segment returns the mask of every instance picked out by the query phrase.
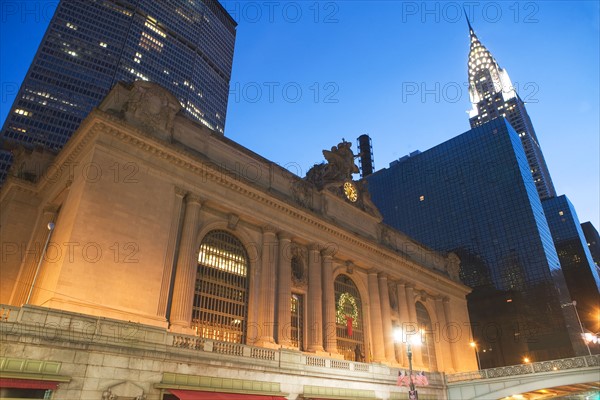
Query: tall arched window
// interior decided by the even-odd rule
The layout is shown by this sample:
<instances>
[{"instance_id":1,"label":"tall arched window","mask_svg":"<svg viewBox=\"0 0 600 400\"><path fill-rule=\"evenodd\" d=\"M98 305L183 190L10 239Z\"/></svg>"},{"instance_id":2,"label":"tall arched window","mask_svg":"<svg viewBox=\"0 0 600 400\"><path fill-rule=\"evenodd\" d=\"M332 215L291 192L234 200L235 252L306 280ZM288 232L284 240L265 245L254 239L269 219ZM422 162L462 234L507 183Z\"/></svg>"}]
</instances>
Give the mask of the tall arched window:
<instances>
[{"instance_id":1,"label":"tall arched window","mask_svg":"<svg viewBox=\"0 0 600 400\"><path fill-rule=\"evenodd\" d=\"M360 294L356 286L350 277L342 274L337 276L334 282L334 286L336 307L336 324L337 346L338 352L344 355L345 360L364 361L364 359L357 360L357 355L366 354L364 343L362 304ZM360 351L357 351L357 346Z\"/></svg>"},{"instance_id":2,"label":"tall arched window","mask_svg":"<svg viewBox=\"0 0 600 400\"><path fill-rule=\"evenodd\" d=\"M246 335L249 276L249 260L246 250L240 241L228 232L221 230L216 230L208 233L201 243L198 260L192 316L192 328L195 328L199 336L215 340L239 343L245 343Z\"/></svg>"},{"instance_id":3,"label":"tall arched window","mask_svg":"<svg viewBox=\"0 0 600 400\"><path fill-rule=\"evenodd\" d=\"M427 310L421 302L416 302L417 325L422 329L422 337L423 343L421 347L422 349L422 356L423 364L431 371L437 370L437 362L435 348L435 335L432 326L431 319Z\"/></svg>"}]
</instances>

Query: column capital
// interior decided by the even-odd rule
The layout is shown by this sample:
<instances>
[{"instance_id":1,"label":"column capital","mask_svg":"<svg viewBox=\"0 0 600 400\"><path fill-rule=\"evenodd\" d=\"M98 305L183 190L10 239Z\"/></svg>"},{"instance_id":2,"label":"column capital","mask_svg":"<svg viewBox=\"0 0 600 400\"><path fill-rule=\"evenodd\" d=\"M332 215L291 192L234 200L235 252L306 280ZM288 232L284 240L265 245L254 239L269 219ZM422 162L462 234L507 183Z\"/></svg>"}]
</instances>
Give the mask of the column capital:
<instances>
[{"instance_id":1,"label":"column capital","mask_svg":"<svg viewBox=\"0 0 600 400\"><path fill-rule=\"evenodd\" d=\"M186 204L195 204L201 207L203 203L200 197L200 196L190 192L187 192L185 196L186 202Z\"/></svg>"},{"instance_id":2,"label":"column capital","mask_svg":"<svg viewBox=\"0 0 600 400\"><path fill-rule=\"evenodd\" d=\"M187 193L187 191L185 189L178 186L175 186L174 189L174 191L177 196L184 197Z\"/></svg>"},{"instance_id":3,"label":"column capital","mask_svg":"<svg viewBox=\"0 0 600 400\"><path fill-rule=\"evenodd\" d=\"M276 235L277 233L277 229L273 226L268 224L261 227L261 230L264 235Z\"/></svg>"},{"instance_id":4,"label":"column capital","mask_svg":"<svg viewBox=\"0 0 600 400\"><path fill-rule=\"evenodd\" d=\"M317 251L319 252L321 247L318 243L310 243L308 246L309 251Z\"/></svg>"},{"instance_id":5,"label":"column capital","mask_svg":"<svg viewBox=\"0 0 600 400\"><path fill-rule=\"evenodd\" d=\"M59 207L55 205L49 204L43 208L43 213L46 214L52 215L57 213L59 209Z\"/></svg>"},{"instance_id":6,"label":"column capital","mask_svg":"<svg viewBox=\"0 0 600 400\"><path fill-rule=\"evenodd\" d=\"M379 275L379 271L375 270L376 269L372 269L367 272L367 273L369 276L373 275L377 276Z\"/></svg>"},{"instance_id":7,"label":"column capital","mask_svg":"<svg viewBox=\"0 0 600 400\"><path fill-rule=\"evenodd\" d=\"M277 234L278 239L281 241L289 241L291 242L293 237L292 234L289 233L284 231L279 231Z\"/></svg>"},{"instance_id":8,"label":"column capital","mask_svg":"<svg viewBox=\"0 0 600 400\"><path fill-rule=\"evenodd\" d=\"M320 251L322 257L326 258L331 259L336 252L336 249L334 248L328 247Z\"/></svg>"},{"instance_id":9,"label":"column capital","mask_svg":"<svg viewBox=\"0 0 600 400\"><path fill-rule=\"evenodd\" d=\"M387 273L383 272L379 272L378 274L378 278L381 280L386 279L384 280L388 280L389 279L389 275Z\"/></svg>"}]
</instances>

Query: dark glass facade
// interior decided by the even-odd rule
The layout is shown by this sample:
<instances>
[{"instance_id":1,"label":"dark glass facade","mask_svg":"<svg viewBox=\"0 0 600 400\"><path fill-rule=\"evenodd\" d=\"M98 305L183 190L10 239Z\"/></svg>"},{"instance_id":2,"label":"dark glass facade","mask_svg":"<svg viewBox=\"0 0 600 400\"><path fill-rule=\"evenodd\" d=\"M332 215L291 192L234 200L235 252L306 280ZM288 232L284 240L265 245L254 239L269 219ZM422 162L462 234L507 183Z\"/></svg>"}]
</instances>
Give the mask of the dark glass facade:
<instances>
[{"instance_id":1,"label":"dark glass facade","mask_svg":"<svg viewBox=\"0 0 600 400\"><path fill-rule=\"evenodd\" d=\"M581 224L581 227L593 260L597 270L598 275L600 275L600 236L598 232L591 222L585 222Z\"/></svg>"},{"instance_id":2,"label":"dark glass facade","mask_svg":"<svg viewBox=\"0 0 600 400\"><path fill-rule=\"evenodd\" d=\"M576 307L583 326L587 331L596 332L596 327L598 323L598 311L600 307L600 278L593 260L575 210L573 206L565 195L550 199L546 199L542 203L555 245L566 282L572 299L576 301Z\"/></svg>"},{"instance_id":3,"label":"dark glass facade","mask_svg":"<svg viewBox=\"0 0 600 400\"><path fill-rule=\"evenodd\" d=\"M517 364L526 356L533 360L554 359L585 353L581 338L569 328L577 325L574 310L563 306L571 301L540 200L519 135L502 117L477 127L423 153L415 152L368 177L370 192L386 223L437 250L455 252L461 259L461 280L474 289L468 299L471 320L475 325L473 331L479 347L483 367Z\"/></svg>"},{"instance_id":4,"label":"dark glass facade","mask_svg":"<svg viewBox=\"0 0 600 400\"><path fill-rule=\"evenodd\" d=\"M164 0L62 0L59 4L2 129L1 140L8 147L13 143L44 146L53 149L61 148L77 128L81 121L100 101L117 81L149 80L159 83L176 95L188 116L223 134L224 128L236 30L236 23L216 0Z\"/></svg>"}]
</instances>

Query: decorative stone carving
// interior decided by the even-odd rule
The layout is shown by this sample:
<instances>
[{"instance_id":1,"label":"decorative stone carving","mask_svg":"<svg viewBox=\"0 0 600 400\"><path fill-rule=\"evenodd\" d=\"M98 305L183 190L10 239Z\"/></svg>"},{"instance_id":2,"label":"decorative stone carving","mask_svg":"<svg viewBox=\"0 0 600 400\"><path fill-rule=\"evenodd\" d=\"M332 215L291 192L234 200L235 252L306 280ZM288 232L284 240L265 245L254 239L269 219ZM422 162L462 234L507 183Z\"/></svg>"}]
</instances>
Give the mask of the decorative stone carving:
<instances>
[{"instance_id":1,"label":"decorative stone carving","mask_svg":"<svg viewBox=\"0 0 600 400\"><path fill-rule=\"evenodd\" d=\"M313 190L310 184L302 180L296 179L290 180L290 191L292 196L297 203L302 206L311 209L313 208Z\"/></svg>"},{"instance_id":2,"label":"decorative stone carving","mask_svg":"<svg viewBox=\"0 0 600 400\"><path fill-rule=\"evenodd\" d=\"M389 283L388 281L388 290L389 296L390 306L392 310L398 312L397 293L397 284L394 282L390 281Z\"/></svg>"},{"instance_id":3,"label":"decorative stone carving","mask_svg":"<svg viewBox=\"0 0 600 400\"><path fill-rule=\"evenodd\" d=\"M229 214L228 219L228 228L232 230L235 230L238 224L240 219L238 215L234 214Z\"/></svg>"},{"instance_id":4,"label":"decorative stone carving","mask_svg":"<svg viewBox=\"0 0 600 400\"><path fill-rule=\"evenodd\" d=\"M354 267L354 263L351 261L349 260L345 262L346 268L346 273L350 275L353 274Z\"/></svg>"},{"instance_id":5,"label":"decorative stone carving","mask_svg":"<svg viewBox=\"0 0 600 400\"><path fill-rule=\"evenodd\" d=\"M322 150L327 163L315 164L308 172L306 176L306 180L314 184L320 190L330 185L335 185L352 179L352 174L360 172L358 168L354 163L354 158L356 158L351 149L351 143L342 139L342 142L328 150Z\"/></svg>"},{"instance_id":6,"label":"decorative stone carving","mask_svg":"<svg viewBox=\"0 0 600 400\"><path fill-rule=\"evenodd\" d=\"M298 288L305 287L308 283L308 275L306 271L306 256L305 252L301 247L297 246L293 246L291 253L292 260L291 264L292 272L291 277L293 286Z\"/></svg>"},{"instance_id":7,"label":"decorative stone carving","mask_svg":"<svg viewBox=\"0 0 600 400\"><path fill-rule=\"evenodd\" d=\"M352 174L358 173L359 169L354 163L354 158L358 157L351 151L351 143L342 139L342 142L328 150L322 150L327 163L315 164L308 172L305 178L306 182L312 183L319 191L326 190L334 194L339 197L349 199L356 206L371 215L381 220L382 217L377 208L371 199L367 188L367 184L366 180L352 181ZM351 199L344 189L344 184L348 185L354 193ZM303 193L297 188L293 188L292 192L296 192L295 196L301 197ZM323 213L327 214L327 203L325 200L322 205L323 209Z\"/></svg>"},{"instance_id":8,"label":"decorative stone carving","mask_svg":"<svg viewBox=\"0 0 600 400\"><path fill-rule=\"evenodd\" d=\"M173 133L173 125L175 116L181 109L181 105L177 99L169 91L154 83L142 81L135 81L131 86L125 108L125 119L129 122L143 129L151 132L162 140L171 141Z\"/></svg>"},{"instance_id":9,"label":"decorative stone carving","mask_svg":"<svg viewBox=\"0 0 600 400\"><path fill-rule=\"evenodd\" d=\"M460 258L454 253L449 253L447 257L446 266L446 270L448 275L451 279L456 281L460 281Z\"/></svg>"},{"instance_id":10,"label":"decorative stone carving","mask_svg":"<svg viewBox=\"0 0 600 400\"><path fill-rule=\"evenodd\" d=\"M146 400L146 396L144 392L143 388L128 381L123 381L106 389L102 394L101 400L117 400L121 399Z\"/></svg>"}]
</instances>

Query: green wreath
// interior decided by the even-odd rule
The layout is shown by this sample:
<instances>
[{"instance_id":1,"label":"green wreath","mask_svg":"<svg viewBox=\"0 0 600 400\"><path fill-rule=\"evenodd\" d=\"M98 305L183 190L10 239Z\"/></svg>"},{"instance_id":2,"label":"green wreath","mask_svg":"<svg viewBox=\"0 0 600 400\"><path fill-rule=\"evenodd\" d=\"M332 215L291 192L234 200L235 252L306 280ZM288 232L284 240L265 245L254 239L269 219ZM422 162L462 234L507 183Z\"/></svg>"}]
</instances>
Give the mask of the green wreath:
<instances>
[{"instance_id":1,"label":"green wreath","mask_svg":"<svg viewBox=\"0 0 600 400\"><path fill-rule=\"evenodd\" d=\"M352 311L350 315L349 315L352 319L352 325L354 328L358 327L359 310L355 298L347 292L341 294L338 300L337 304L336 313L336 317L337 323L342 325L346 325L347 323L346 317L347 315L344 310L345 305L348 303L352 306Z\"/></svg>"}]
</instances>

